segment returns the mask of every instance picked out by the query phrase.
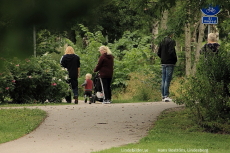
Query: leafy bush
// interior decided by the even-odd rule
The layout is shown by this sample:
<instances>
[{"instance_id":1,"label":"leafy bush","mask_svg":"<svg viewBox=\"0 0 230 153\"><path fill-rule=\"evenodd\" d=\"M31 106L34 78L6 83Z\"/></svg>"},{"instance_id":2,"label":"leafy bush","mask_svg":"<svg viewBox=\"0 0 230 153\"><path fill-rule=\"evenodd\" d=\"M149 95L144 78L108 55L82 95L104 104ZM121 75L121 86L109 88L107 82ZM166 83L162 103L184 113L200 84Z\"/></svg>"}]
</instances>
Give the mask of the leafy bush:
<instances>
[{"instance_id":1,"label":"leafy bush","mask_svg":"<svg viewBox=\"0 0 230 153\"><path fill-rule=\"evenodd\" d=\"M209 131L213 132L217 132L221 131L230 133L229 127L230 127L230 94L229 90L230 84L230 64L229 60L230 56L227 52L220 48L220 53L216 56L208 56L207 58L201 57L199 63L197 67L197 73L193 76L190 77L186 80L183 83L180 96L176 99L178 104L184 104L191 109L198 124L204 127Z\"/></svg>"},{"instance_id":2,"label":"leafy bush","mask_svg":"<svg viewBox=\"0 0 230 153\"><path fill-rule=\"evenodd\" d=\"M128 31L126 31L121 39L120 39L113 44L109 44L109 46L113 52L115 59L114 74L113 87L126 87L127 85L127 80L129 80L129 77L130 73L135 72L140 72L141 71L145 73L150 73L154 70L152 69L151 68L151 58L152 56L156 56L151 50L150 45L151 41L151 37L147 36L142 36L140 32L136 31L132 33Z\"/></svg>"},{"instance_id":3,"label":"leafy bush","mask_svg":"<svg viewBox=\"0 0 230 153\"><path fill-rule=\"evenodd\" d=\"M12 75L9 71L6 70L6 71L0 73L0 102L4 102L6 99L6 97L9 97L9 93L13 91L14 89L15 80L14 79Z\"/></svg>"},{"instance_id":4,"label":"leafy bush","mask_svg":"<svg viewBox=\"0 0 230 153\"><path fill-rule=\"evenodd\" d=\"M40 56L46 53L55 53L59 54L61 52L57 50L64 45L64 42L62 37L66 36L66 33L52 33L46 29L45 29L37 32L36 47L36 54Z\"/></svg>"},{"instance_id":5,"label":"leafy bush","mask_svg":"<svg viewBox=\"0 0 230 153\"><path fill-rule=\"evenodd\" d=\"M15 59L11 62L7 62L6 66L6 70L10 71L13 77L15 81L13 90L10 89L9 96L14 103L29 103L44 102L48 99L54 101L61 101L62 98L66 96L69 89L69 85L66 82L67 71L61 68L60 64L56 63L49 55L43 55L45 56L35 58L27 59L22 61Z\"/></svg>"}]
</instances>

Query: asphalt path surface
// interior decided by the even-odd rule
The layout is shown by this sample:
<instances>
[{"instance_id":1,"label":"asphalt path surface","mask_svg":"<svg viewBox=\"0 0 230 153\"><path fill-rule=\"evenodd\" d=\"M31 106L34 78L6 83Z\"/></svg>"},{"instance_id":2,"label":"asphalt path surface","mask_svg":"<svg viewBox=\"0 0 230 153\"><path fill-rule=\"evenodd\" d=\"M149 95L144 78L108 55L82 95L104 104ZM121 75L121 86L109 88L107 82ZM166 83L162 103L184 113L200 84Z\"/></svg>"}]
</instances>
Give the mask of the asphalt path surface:
<instances>
[{"instance_id":1,"label":"asphalt path surface","mask_svg":"<svg viewBox=\"0 0 230 153\"><path fill-rule=\"evenodd\" d=\"M89 153L93 151L97 151L120 146L131 143L137 143L142 138L147 135L149 129L151 129L159 114L164 110L170 108L178 107L179 106L172 102L151 102L135 103L113 104L105 104L97 103L89 105L80 100L78 105L43 106L29 107L26 108L38 108L47 111L48 116L42 124L35 130L29 134L16 140L1 144L0 145L0 152L3 153Z\"/></svg>"}]
</instances>

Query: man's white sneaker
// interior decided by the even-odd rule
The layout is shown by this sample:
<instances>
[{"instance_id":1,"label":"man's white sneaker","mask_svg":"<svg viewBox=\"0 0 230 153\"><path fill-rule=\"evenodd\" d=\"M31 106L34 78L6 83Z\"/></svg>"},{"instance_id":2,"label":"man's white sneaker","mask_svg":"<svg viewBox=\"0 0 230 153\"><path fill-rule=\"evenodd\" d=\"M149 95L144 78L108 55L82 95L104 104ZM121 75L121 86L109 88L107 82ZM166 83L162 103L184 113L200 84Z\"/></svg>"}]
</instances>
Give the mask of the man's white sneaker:
<instances>
[{"instance_id":1,"label":"man's white sneaker","mask_svg":"<svg viewBox=\"0 0 230 153\"><path fill-rule=\"evenodd\" d=\"M164 97L164 102L172 102L172 99L168 97L166 97L165 99Z\"/></svg>"}]
</instances>

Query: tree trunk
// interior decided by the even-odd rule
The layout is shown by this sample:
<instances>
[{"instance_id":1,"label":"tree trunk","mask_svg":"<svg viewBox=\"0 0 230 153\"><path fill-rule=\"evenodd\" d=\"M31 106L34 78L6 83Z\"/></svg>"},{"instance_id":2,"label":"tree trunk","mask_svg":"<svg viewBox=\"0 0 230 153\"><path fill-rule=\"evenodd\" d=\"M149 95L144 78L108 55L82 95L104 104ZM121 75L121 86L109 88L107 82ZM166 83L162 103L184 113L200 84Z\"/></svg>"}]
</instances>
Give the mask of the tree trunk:
<instances>
[{"instance_id":1,"label":"tree trunk","mask_svg":"<svg viewBox=\"0 0 230 153\"><path fill-rule=\"evenodd\" d=\"M153 64L154 64L155 58L154 59L154 54L152 53L157 53L157 51L158 45L154 45L156 44L154 43L156 38L158 34L159 25L159 21L157 21L153 23L152 30L152 41L151 46L152 54L150 58L150 62Z\"/></svg>"},{"instance_id":2,"label":"tree trunk","mask_svg":"<svg viewBox=\"0 0 230 153\"><path fill-rule=\"evenodd\" d=\"M192 71L192 74L195 74L196 72L196 65L199 59L200 55L200 49L201 49L204 36L205 25L201 23L201 22L200 20L199 29L199 33L198 40L196 48L195 59ZM202 12L201 14L201 18L203 16Z\"/></svg>"},{"instance_id":3,"label":"tree trunk","mask_svg":"<svg viewBox=\"0 0 230 153\"><path fill-rule=\"evenodd\" d=\"M156 53L157 51L157 45L154 44L154 42L158 34L159 25L159 21L157 21L153 23L152 30L152 42L151 46L152 52Z\"/></svg>"},{"instance_id":4,"label":"tree trunk","mask_svg":"<svg viewBox=\"0 0 230 153\"><path fill-rule=\"evenodd\" d=\"M154 40L155 40L158 33L159 31L159 26L160 28L160 29L165 30L167 29L168 11L169 10L165 10L163 13L162 18L160 22L160 23L159 25L159 21L154 22L152 28L152 37L153 35L152 39L152 43L151 50L152 48L152 53L157 53L158 45L156 45L154 44ZM154 57L152 57L154 56L150 57L151 62L153 63L154 61Z\"/></svg>"},{"instance_id":5,"label":"tree trunk","mask_svg":"<svg viewBox=\"0 0 230 153\"><path fill-rule=\"evenodd\" d=\"M189 76L191 73L191 35L190 24L189 22L185 24L185 49L186 65L186 76Z\"/></svg>"},{"instance_id":6,"label":"tree trunk","mask_svg":"<svg viewBox=\"0 0 230 153\"><path fill-rule=\"evenodd\" d=\"M168 10L165 10L163 13L163 15L161 21L161 29L165 29L166 31L167 27L168 14Z\"/></svg>"}]
</instances>

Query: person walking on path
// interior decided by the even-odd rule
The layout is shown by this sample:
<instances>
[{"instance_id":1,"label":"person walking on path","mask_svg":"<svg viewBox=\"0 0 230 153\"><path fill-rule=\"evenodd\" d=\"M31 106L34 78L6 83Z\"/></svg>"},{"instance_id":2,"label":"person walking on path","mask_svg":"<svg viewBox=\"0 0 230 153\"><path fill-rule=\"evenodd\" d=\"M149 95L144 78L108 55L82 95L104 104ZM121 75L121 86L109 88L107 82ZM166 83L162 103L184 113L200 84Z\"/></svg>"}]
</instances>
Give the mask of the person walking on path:
<instances>
[{"instance_id":1,"label":"person walking on path","mask_svg":"<svg viewBox=\"0 0 230 153\"><path fill-rule=\"evenodd\" d=\"M87 97L89 97L89 104L93 103L92 102L92 95L93 85L93 81L91 80L92 76L90 73L87 73L85 77L85 81L84 82L81 86L84 86L84 91L85 103L87 103Z\"/></svg>"},{"instance_id":2,"label":"person walking on path","mask_svg":"<svg viewBox=\"0 0 230 153\"><path fill-rule=\"evenodd\" d=\"M111 96L112 98L111 89L111 85L113 74L114 58L112 54L112 53L108 47L104 46L100 46L99 49L101 55L96 66L94 70L94 72L98 72L99 74L99 76L102 81L102 86L104 91L104 95L103 104L106 104L111 103Z\"/></svg>"},{"instance_id":3,"label":"person walking on path","mask_svg":"<svg viewBox=\"0 0 230 153\"><path fill-rule=\"evenodd\" d=\"M65 55L63 55L60 61L61 65L68 70L69 78L68 82L71 86L74 95L75 103L76 104L78 104L78 78L80 75L80 58L79 56L75 54L74 49L70 46L68 46L65 51ZM66 97L67 102L70 102L71 104L71 95L67 96L69 97Z\"/></svg>"},{"instance_id":4,"label":"person walking on path","mask_svg":"<svg viewBox=\"0 0 230 153\"><path fill-rule=\"evenodd\" d=\"M161 58L162 72L162 86L161 84L162 100L164 102L169 102L173 100L170 98L169 97L169 90L170 82L171 82L174 69L174 65L175 65L177 61L177 57L175 49L176 43L172 38L174 34L173 33L169 33L168 36L163 39L159 46L158 53L157 53L160 58Z\"/></svg>"},{"instance_id":5,"label":"person walking on path","mask_svg":"<svg viewBox=\"0 0 230 153\"><path fill-rule=\"evenodd\" d=\"M219 47L220 47L219 43L217 43L217 41L216 34L212 33L209 33L208 36L208 42L201 48L200 53L201 54L205 56L206 59L207 55L213 55L218 54Z\"/></svg>"}]
</instances>

